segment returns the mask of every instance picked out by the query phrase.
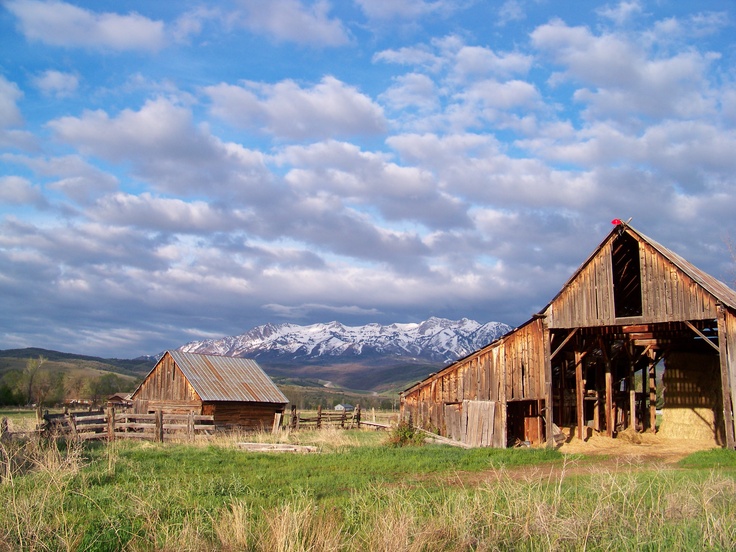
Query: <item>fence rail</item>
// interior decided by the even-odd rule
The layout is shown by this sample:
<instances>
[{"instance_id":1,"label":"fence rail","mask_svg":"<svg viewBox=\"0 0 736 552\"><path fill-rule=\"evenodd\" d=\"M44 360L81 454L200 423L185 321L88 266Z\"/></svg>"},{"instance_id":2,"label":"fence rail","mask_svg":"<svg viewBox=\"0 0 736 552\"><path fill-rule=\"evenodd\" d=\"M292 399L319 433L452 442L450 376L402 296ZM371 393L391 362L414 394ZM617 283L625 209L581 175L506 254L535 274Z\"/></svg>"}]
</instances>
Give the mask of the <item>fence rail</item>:
<instances>
[{"instance_id":1,"label":"fence rail","mask_svg":"<svg viewBox=\"0 0 736 552\"><path fill-rule=\"evenodd\" d=\"M42 416L41 431L47 434L53 433L69 435L79 440L88 440L103 439L107 440L124 439L142 439L163 442L165 438L186 436L189 440L198 435L210 435L215 432L214 416L197 415L193 413L185 414L167 414L160 411L150 414L116 413L112 407L104 411L89 412L81 413L47 414Z\"/></svg>"}]
</instances>

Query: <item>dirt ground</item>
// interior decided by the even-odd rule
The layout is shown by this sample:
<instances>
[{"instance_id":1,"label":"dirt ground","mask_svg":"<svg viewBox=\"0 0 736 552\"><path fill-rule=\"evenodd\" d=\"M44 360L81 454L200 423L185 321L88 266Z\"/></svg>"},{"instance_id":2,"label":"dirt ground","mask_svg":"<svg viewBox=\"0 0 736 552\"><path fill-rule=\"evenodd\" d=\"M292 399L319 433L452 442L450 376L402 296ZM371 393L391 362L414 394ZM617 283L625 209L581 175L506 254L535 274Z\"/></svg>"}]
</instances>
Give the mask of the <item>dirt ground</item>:
<instances>
[{"instance_id":1,"label":"dirt ground","mask_svg":"<svg viewBox=\"0 0 736 552\"><path fill-rule=\"evenodd\" d=\"M594 434L584 441L573 436L559 448L560 452L568 454L603 455L614 458L658 462L668 464L677 462L690 454L698 451L719 448L718 444L714 440L680 439L669 438L653 433L639 433L624 431L615 438Z\"/></svg>"},{"instance_id":2,"label":"dirt ground","mask_svg":"<svg viewBox=\"0 0 736 552\"><path fill-rule=\"evenodd\" d=\"M604 473L627 472L635 469L678 470L677 462L690 454L698 451L719 448L718 444L711 440L673 439L650 433L623 432L615 438L594 434L581 441L574 436L557 449L570 458L561 465L542 465L514 468L506 470L490 470L482 475L487 479L510 477L517 480L555 480L572 475L586 475L596 473Z\"/></svg>"}]
</instances>

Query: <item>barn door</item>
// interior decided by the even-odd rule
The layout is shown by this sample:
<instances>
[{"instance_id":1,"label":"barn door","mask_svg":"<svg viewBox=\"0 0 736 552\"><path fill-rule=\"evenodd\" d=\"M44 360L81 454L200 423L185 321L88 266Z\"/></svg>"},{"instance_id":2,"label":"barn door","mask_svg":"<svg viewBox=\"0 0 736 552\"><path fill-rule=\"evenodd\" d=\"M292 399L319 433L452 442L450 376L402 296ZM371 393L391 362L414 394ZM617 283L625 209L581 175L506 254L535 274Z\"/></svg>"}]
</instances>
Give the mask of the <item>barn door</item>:
<instances>
[{"instance_id":1,"label":"barn door","mask_svg":"<svg viewBox=\"0 0 736 552\"><path fill-rule=\"evenodd\" d=\"M463 442L474 447L480 447L495 446L494 434L496 407L496 401L477 401L465 400L463 402L462 417L461 421L462 427Z\"/></svg>"},{"instance_id":2,"label":"barn door","mask_svg":"<svg viewBox=\"0 0 736 552\"><path fill-rule=\"evenodd\" d=\"M444 417L446 432L446 436L451 439L458 441L463 441L464 434L462 428L463 409L461 403L446 403L444 406Z\"/></svg>"}]
</instances>

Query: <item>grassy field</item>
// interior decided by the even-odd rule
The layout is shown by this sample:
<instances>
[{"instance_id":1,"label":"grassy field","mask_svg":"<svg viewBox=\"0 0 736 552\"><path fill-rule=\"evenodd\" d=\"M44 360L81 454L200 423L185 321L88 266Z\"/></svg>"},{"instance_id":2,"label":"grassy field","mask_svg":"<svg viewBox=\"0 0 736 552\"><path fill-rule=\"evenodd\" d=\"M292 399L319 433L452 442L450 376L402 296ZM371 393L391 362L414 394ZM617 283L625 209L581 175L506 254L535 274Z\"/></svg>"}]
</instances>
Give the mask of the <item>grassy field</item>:
<instances>
[{"instance_id":1,"label":"grassy field","mask_svg":"<svg viewBox=\"0 0 736 552\"><path fill-rule=\"evenodd\" d=\"M59 445L51 442L3 443L0 457L13 460L4 464L0 489L0 550L172 550L334 551L383 550L733 550L736 546L736 452L723 450L707 451L688 456L677 465L618 463L605 456L564 455L548 449L468 450L437 445L396 447L389 444L387 432L324 430L320 432L282 433L279 440L317 446L319 454L247 453L237 447L244 440L273 441L272 435L227 436L209 442L159 444L128 442Z\"/></svg>"}]
</instances>

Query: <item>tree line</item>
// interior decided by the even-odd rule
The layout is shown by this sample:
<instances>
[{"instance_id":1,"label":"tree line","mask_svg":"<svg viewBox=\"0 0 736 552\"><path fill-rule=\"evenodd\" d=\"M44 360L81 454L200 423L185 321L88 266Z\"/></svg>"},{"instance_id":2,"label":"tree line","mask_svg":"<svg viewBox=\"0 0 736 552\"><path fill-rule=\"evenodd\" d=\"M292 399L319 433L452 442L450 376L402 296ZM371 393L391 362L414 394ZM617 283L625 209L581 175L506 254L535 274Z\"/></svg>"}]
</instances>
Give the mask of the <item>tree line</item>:
<instances>
[{"instance_id":1,"label":"tree line","mask_svg":"<svg viewBox=\"0 0 736 552\"><path fill-rule=\"evenodd\" d=\"M0 378L0 406L25 406L29 405L50 406L63 403L70 400L89 401L93 404L99 404L115 393L133 391L138 383L112 373L93 377L70 374L60 370L44 369L47 359L43 356L27 360L25 367L21 370L13 369L6 371Z\"/></svg>"}]
</instances>

